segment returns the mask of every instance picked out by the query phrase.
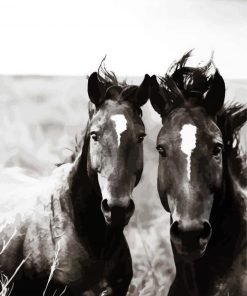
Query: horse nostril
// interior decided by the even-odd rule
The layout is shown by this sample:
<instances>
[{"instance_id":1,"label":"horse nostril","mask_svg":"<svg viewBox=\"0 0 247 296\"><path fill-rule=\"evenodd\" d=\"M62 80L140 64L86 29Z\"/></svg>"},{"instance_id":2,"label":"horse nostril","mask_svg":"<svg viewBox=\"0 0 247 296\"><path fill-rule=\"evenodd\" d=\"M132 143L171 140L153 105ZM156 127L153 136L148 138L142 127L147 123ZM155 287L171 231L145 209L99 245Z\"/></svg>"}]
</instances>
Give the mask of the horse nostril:
<instances>
[{"instance_id":1,"label":"horse nostril","mask_svg":"<svg viewBox=\"0 0 247 296\"><path fill-rule=\"evenodd\" d=\"M102 201L101 208L102 206L102 211L105 213L109 213L110 212L110 208L108 204L107 199L105 199Z\"/></svg>"},{"instance_id":2,"label":"horse nostril","mask_svg":"<svg viewBox=\"0 0 247 296\"><path fill-rule=\"evenodd\" d=\"M179 229L179 225L178 221L174 221L171 226L170 231L171 238L176 240L179 239L179 233L180 235Z\"/></svg>"},{"instance_id":3,"label":"horse nostril","mask_svg":"<svg viewBox=\"0 0 247 296\"><path fill-rule=\"evenodd\" d=\"M211 226L209 222L205 221L204 223L203 221L203 229L200 235L200 239L208 239L210 236L212 231Z\"/></svg>"},{"instance_id":4,"label":"horse nostril","mask_svg":"<svg viewBox=\"0 0 247 296\"><path fill-rule=\"evenodd\" d=\"M113 226L118 226L122 227L126 225L129 221L131 217L133 214L135 207L133 200L129 199L127 203L126 199L123 203L123 201L119 199L111 200L104 199L101 204L101 209L105 219L107 223Z\"/></svg>"},{"instance_id":5,"label":"horse nostril","mask_svg":"<svg viewBox=\"0 0 247 296\"><path fill-rule=\"evenodd\" d=\"M170 230L171 240L175 242L182 242L186 244L193 244L198 242L203 243L204 243L209 240L210 237L212 232L210 223L206 221L204 222L193 224L193 223L186 225L183 224L183 221L174 221L171 226Z\"/></svg>"}]
</instances>

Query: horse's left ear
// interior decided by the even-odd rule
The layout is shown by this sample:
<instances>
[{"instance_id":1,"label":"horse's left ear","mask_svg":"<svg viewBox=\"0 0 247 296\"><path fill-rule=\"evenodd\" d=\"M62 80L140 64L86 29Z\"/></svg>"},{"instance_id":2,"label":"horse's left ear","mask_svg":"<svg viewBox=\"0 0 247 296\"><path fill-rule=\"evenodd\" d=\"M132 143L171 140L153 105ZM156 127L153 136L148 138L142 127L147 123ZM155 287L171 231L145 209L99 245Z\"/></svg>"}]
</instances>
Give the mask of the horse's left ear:
<instances>
[{"instance_id":1,"label":"horse's left ear","mask_svg":"<svg viewBox=\"0 0 247 296\"><path fill-rule=\"evenodd\" d=\"M103 83L100 82L98 78L98 74L99 73L95 72L91 74L88 79L88 93L90 100L95 106L99 106L103 101L104 87Z\"/></svg>"},{"instance_id":2,"label":"horse's left ear","mask_svg":"<svg viewBox=\"0 0 247 296\"><path fill-rule=\"evenodd\" d=\"M149 99L150 87L150 76L147 74L146 73L144 79L138 88L136 92L136 102L139 107L143 106L147 101Z\"/></svg>"},{"instance_id":3,"label":"horse's left ear","mask_svg":"<svg viewBox=\"0 0 247 296\"><path fill-rule=\"evenodd\" d=\"M213 116L217 114L221 109L223 107L225 95L225 85L224 80L220 74L219 73L217 69L212 79L211 85L205 97L204 101L204 105L208 113Z\"/></svg>"},{"instance_id":4,"label":"horse's left ear","mask_svg":"<svg viewBox=\"0 0 247 296\"><path fill-rule=\"evenodd\" d=\"M168 101L167 97L161 95L160 90L161 92L161 88L159 84L155 75L152 75L150 79L151 90L150 93L150 100L151 104L155 111L161 115L161 118L165 110L168 109L169 104Z\"/></svg>"}]
</instances>

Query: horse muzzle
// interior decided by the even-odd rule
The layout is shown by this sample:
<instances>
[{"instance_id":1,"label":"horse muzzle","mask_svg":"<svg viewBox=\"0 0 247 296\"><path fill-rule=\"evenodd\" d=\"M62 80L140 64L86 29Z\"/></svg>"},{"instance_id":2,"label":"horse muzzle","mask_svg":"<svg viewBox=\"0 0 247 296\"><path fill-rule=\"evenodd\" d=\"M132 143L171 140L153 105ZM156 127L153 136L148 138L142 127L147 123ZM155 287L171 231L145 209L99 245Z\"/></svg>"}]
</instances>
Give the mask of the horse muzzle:
<instances>
[{"instance_id":1,"label":"horse muzzle","mask_svg":"<svg viewBox=\"0 0 247 296\"><path fill-rule=\"evenodd\" d=\"M209 241L211 237L212 231L210 223L207 221L195 221L188 223L184 223L180 220L181 221L174 221L171 226L170 233L171 241L177 252L181 256L186 260L191 261L198 259L203 256L206 250Z\"/></svg>"},{"instance_id":2,"label":"horse muzzle","mask_svg":"<svg viewBox=\"0 0 247 296\"><path fill-rule=\"evenodd\" d=\"M106 199L104 199L101 204L101 209L105 219L107 225L114 227L122 227L126 226L129 222L130 219L134 212L135 208L135 207L134 203L132 199L128 199L128 202L121 202L121 199L115 199L110 201L110 202Z\"/></svg>"}]
</instances>

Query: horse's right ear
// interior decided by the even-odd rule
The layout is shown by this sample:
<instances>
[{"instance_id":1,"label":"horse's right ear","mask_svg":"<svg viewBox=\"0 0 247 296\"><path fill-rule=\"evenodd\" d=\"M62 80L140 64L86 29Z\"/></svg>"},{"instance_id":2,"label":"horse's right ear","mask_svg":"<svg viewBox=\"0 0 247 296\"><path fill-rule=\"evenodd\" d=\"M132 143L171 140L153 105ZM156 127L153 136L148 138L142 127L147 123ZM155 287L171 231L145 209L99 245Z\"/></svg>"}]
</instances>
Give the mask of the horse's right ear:
<instances>
[{"instance_id":1,"label":"horse's right ear","mask_svg":"<svg viewBox=\"0 0 247 296\"><path fill-rule=\"evenodd\" d=\"M150 76L147 74L145 74L145 76L142 82L138 88L137 91L136 96L136 100L139 107L143 106L148 100L149 96L150 82Z\"/></svg>"},{"instance_id":2,"label":"horse's right ear","mask_svg":"<svg viewBox=\"0 0 247 296\"><path fill-rule=\"evenodd\" d=\"M166 104L165 99L161 94L161 90L158 82L155 75L152 75L150 79L150 84L151 88L150 95L150 100L154 110L162 116L166 108Z\"/></svg>"},{"instance_id":3,"label":"horse's right ear","mask_svg":"<svg viewBox=\"0 0 247 296\"><path fill-rule=\"evenodd\" d=\"M101 82L99 81L97 72L95 72L91 74L88 79L88 93L90 100L95 106L99 106L102 103L103 99L103 92L102 90L103 86Z\"/></svg>"}]
</instances>

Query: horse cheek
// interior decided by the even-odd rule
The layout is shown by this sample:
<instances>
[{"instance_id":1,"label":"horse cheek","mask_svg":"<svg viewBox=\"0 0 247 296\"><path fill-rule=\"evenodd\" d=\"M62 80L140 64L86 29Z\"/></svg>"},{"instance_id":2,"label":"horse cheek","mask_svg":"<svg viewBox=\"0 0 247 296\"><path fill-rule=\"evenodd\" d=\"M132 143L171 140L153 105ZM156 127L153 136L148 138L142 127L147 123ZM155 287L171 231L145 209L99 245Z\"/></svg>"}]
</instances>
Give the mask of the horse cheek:
<instances>
[{"instance_id":1,"label":"horse cheek","mask_svg":"<svg viewBox=\"0 0 247 296\"><path fill-rule=\"evenodd\" d=\"M223 178L222 169L223 171L222 163L221 161L217 161L213 159L210 162L210 166L209 170L211 173L209 177L210 179L208 180L211 185L211 189L212 191L216 191L220 189L222 184L222 176Z\"/></svg>"},{"instance_id":2,"label":"horse cheek","mask_svg":"<svg viewBox=\"0 0 247 296\"><path fill-rule=\"evenodd\" d=\"M165 210L169 212L170 211L168 201L167 189L168 191L167 184L168 182L166 174L167 173L166 170L164 163L161 162L163 161L160 161L158 171L158 182L157 182L159 197L160 195L161 202Z\"/></svg>"},{"instance_id":3,"label":"horse cheek","mask_svg":"<svg viewBox=\"0 0 247 296\"><path fill-rule=\"evenodd\" d=\"M137 186L141 178L143 170L143 145L141 144L139 148L138 146L135 150L135 152L130 159L131 171L133 171L135 176L135 181L134 186Z\"/></svg>"},{"instance_id":4,"label":"horse cheek","mask_svg":"<svg viewBox=\"0 0 247 296\"><path fill-rule=\"evenodd\" d=\"M97 142L92 142L94 143L90 143L90 150L89 155L90 163L89 165L91 169L95 171L99 171L101 167L101 149L102 151L100 144Z\"/></svg>"}]
</instances>

